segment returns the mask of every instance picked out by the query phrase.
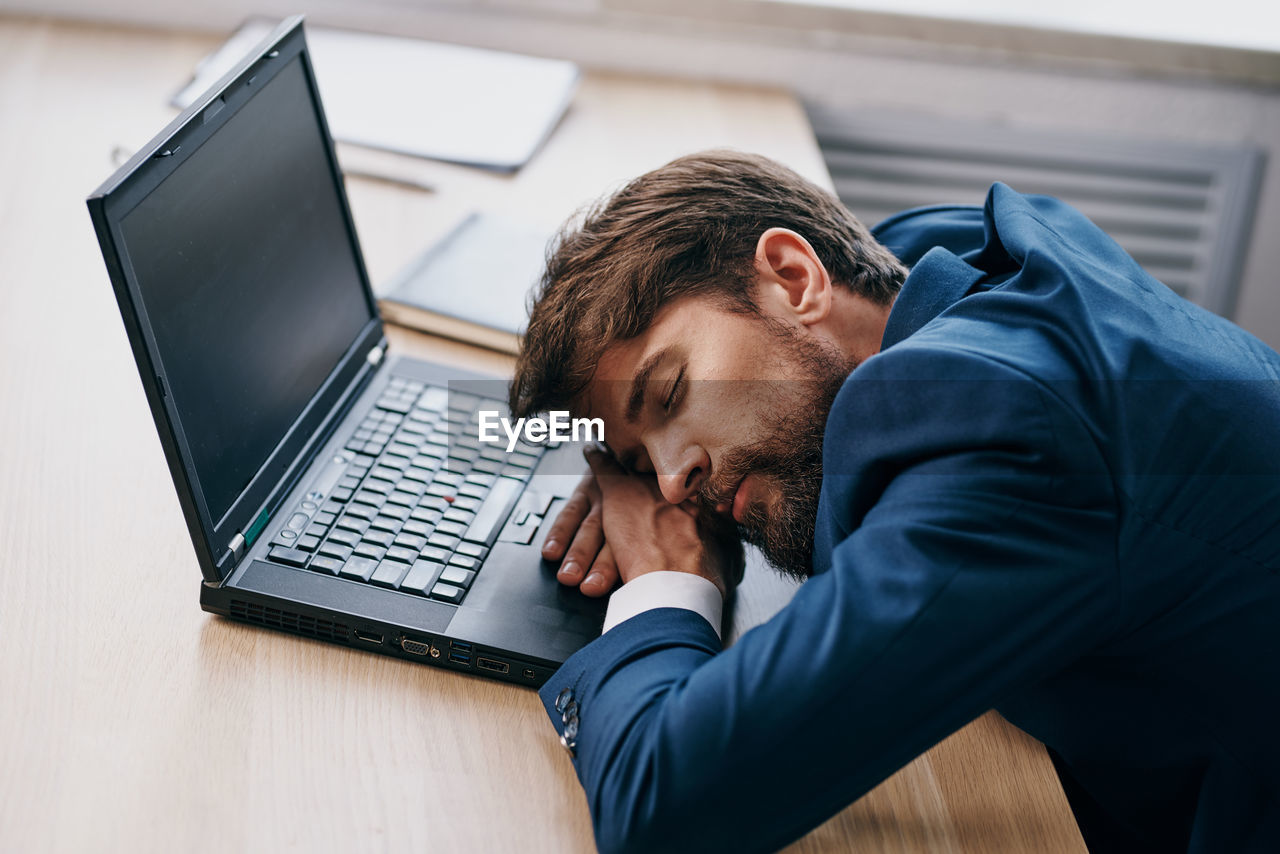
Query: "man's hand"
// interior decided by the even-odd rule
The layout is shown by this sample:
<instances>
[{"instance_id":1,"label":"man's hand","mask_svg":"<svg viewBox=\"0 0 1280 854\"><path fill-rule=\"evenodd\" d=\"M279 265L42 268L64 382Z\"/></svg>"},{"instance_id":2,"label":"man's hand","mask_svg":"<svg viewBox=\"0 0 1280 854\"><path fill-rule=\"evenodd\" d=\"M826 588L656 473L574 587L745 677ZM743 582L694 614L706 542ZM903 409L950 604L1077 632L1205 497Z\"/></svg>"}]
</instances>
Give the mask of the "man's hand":
<instances>
[{"instance_id":1,"label":"man's hand","mask_svg":"<svg viewBox=\"0 0 1280 854\"><path fill-rule=\"evenodd\" d=\"M542 548L542 556L548 560L563 560L556 577L565 585L579 585L581 592L587 596L598 597L607 594L617 582L618 572L611 550L605 543L602 522L602 495L593 472L584 476L552 525Z\"/></svg>"},{"instance_id":2,"label":"man's hand","mask_svg":"<svg viewBox=\"0 0 1280 854\"><path fill-rule=\"evenodd\" d=\"M586 455L593 472L582 480L549 531L542 555L549 560L565 558L557 577L564 584L578 584L586 596L603 596L621 579L624 583L643 573L664 570L688 572L708 578L723 594L741 580L744 563L743 551L734 529L717 520L702 518L693 502L675 506L664 499L653 476L627 474L613 459L601 451L591 450Z\"/></svg>"}]
</instances>

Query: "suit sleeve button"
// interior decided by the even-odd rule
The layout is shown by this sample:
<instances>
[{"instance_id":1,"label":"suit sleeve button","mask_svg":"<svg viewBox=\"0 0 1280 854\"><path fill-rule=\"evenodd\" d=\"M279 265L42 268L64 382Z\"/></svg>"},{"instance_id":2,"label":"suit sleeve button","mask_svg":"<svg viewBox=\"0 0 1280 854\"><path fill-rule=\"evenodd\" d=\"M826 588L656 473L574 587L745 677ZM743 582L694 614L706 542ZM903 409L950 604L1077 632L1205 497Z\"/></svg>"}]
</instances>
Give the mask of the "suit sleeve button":
<instances>
[{"instance_id":1,"label":"suit sleeve button","mask_svg":"<svg viewBox=\"0 0 1280 854\"><path fill-rule=\"evenodd\" d=\"M557 696L554 702L554 706L557 712L563 713L568 702L573 699L573 690L569 687L565 687Z\"/></svg>"}]
</instances>

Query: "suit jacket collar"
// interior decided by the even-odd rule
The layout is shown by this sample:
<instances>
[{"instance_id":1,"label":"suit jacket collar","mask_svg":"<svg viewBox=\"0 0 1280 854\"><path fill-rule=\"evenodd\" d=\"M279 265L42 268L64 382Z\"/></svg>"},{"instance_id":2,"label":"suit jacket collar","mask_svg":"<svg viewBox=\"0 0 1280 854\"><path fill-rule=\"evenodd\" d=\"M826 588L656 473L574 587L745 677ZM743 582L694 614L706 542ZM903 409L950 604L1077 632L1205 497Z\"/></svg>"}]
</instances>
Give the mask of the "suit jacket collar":
<instances>
[{"instance_id":1,"label":"suit jacket collar","mask_svg":"<svg viewBox=\"0 0 1280 854\"><path fill-rule=\"evenodd\" d=\"M886 325L880 348L883 351L913 334L963 297L985 276L984 271L974 267L943 247L935 246L922 256L909 273L895 301Z\"/></svg>"}]
</instances>

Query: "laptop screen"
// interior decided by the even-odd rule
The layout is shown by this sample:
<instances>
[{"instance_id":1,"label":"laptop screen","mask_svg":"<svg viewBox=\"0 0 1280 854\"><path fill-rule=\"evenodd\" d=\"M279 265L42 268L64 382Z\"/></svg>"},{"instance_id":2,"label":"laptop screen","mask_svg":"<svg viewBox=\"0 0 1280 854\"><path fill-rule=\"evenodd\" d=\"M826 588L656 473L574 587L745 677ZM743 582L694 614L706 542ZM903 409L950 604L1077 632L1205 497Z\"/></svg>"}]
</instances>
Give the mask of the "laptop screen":
<instances>
[{"instance_id":1,"label":"laptop screen","mask_svg":"<svg viewBox=\"0 0 1280 854\"><path fill-rule=\"evenodd\" d=\"M121 229L167 379L211 518L217 523L255 475L373 315L362 286L358 266L301 58L296 56L123 219Z\"/></svg>"}]
</instances>

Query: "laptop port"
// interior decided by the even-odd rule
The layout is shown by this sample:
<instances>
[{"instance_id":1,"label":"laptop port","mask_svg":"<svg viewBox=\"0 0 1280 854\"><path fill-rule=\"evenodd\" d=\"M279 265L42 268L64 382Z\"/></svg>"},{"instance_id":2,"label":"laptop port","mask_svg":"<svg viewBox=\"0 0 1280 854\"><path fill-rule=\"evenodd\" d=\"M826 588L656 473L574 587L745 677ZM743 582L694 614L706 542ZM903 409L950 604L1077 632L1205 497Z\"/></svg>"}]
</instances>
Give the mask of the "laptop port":
<instances>
[{"instance_id":1,"label":"laptop port","mask_svg":"<svg viewBox=\"0 0 1280 854\"><path fill-rule=\"evenodd\" d=\"M481 657L477 659L478 667L495 672L504 674L509 671L509 666L507 663L493 660L487 658Z\"/></svg>"},{"instance_id":2,"label":"laptop port","mask_svg":"<svg viewBox=\"0 0 1280 854\"><path fill-rule=\"evenodd\" d=\"M533 679L537 677L534 670L530 668L525 668L522 672L523 677L527 679Z\"/></svg>"},{"instance_id":3,"label":"laptop port","mask_svg":"<svg viewBox=\"0 0 1280 854\"><path fill-rule=\"evenodd\" d=\"M407 638L401 638L400 645L405 652L416 655L424 656L428 654L430 649L429 644Z\"/></svg>"},{"instance_id":4,"label":"laptop port","mask_svg":"<svg viewBox=\"0 0 1280 854\"><path fill-rule=\"evenodd\" d=\"M384 639L382 634L362 630L360 629L354 629L355 636L360 640L372 644L382 645Z\"/></svg>"},{"instance_id":5,"label":"laptop port","mask_svg":"<svg viewBox=\"0 0 1280 854\"><path fill-rule=\"evenodd\" d=\"M451 640L450 643L450 648L463 652L472 652L472 643L466 642Z\"/></svg>"},{"instance_id":6,"label":"laptop port","mask_svg":"<svg viewBox=\"0 0 1280 854\"><path fill-rule=\"evenodd\" d=\"M458 664L466 666L470 666L470 656L454 652L450 652L448 657L449 661Z\"/></svg>"}]
</instances>

